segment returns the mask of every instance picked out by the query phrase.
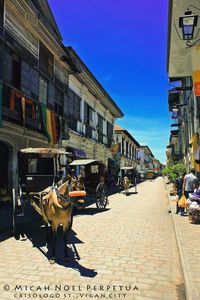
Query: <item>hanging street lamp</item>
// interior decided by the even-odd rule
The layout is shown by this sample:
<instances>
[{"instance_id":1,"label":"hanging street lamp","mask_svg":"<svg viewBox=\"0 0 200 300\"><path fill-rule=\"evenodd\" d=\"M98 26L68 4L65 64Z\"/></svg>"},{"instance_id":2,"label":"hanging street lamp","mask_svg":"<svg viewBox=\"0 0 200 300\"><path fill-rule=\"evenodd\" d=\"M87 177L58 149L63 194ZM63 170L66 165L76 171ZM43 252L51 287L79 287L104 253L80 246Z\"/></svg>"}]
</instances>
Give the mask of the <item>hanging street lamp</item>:
<instances>
[{"instance_id":1,"label":"hanging street lamp","mask_svg":"<svg viewBox=\"0 0 200 300\"><path fill-rule=\"evenodd\" d=\"M173 107L172 110L172 117L173 119L177 119L178 117L178 113L179 109L177 107Z\"/></svg>"},{"instance_id":2,"label":"hanging street lamp","mask_svg":"<svg viewBox=\"0 0 200 300\"><path fill-rule=\"evenodd\" d=\"M194 15L191 10L187 10L184 14L184 16L179 17L179 28L181 28L182 34L182 39L188 41L194 39L194 32L196 25L197 27L198 19L198 15Z\"/></svg>"},{"instance_id":3,"label":"hanging street lamp","mask_svg":"<svg viewBox=\"0 0 200 300\"><path fill-rule=\"evenodd\" d=\"M197 39L198 36L200 31L199 20L200 16L197 14L193 14L192 10L190 9L192 8L195 10L199 10L200 12L200 8L197 7L192 5L187 5L186 10L184 13L184 14L174 21L174 26L178 35L180 39L186 41L186 45L187 47L191 47L197 44L197 41L198 43L200 39L197 40L192 43L190 42L193 40Z\"/></svg>"}]
</instances>

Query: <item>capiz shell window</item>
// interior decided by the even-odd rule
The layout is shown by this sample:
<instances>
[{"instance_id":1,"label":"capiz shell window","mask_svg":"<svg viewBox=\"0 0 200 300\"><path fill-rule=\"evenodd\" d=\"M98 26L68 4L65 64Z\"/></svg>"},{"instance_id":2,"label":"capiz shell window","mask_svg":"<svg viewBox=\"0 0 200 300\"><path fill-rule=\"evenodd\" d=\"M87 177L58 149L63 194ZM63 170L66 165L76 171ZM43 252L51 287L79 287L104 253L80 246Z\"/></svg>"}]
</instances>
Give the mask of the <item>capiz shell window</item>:
<instances>
[{"instance_id":1,"label":"capiz shell window","mask_svg":"<svg viewBox=\"0 0 200 300\"><path fill-rule=\"evenodd\" d=\"M48 82L44 77L40 76L39 79L39 101L44 104L46 105L47 104L48 90Z\"/></svg>"}]
</instances>

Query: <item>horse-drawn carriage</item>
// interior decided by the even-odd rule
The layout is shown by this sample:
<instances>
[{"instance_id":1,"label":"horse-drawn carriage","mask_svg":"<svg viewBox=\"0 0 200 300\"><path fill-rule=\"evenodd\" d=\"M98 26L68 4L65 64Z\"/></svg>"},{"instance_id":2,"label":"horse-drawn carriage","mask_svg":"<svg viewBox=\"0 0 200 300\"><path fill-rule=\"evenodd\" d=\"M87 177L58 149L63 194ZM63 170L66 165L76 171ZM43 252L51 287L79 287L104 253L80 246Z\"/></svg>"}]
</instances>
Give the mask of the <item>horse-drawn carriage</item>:
<instances>
[{"instance_id":1,"label":"horse-drawn carriage","mask_svg":"<svg viewBox=\"0 0 200 300\"><path fill-rule=\"evenodd\" d=\"M151 180L156 178L156 173L152 170L147 170L147 179Z\"/></svg>"},{"instance_id":2,"label":"horse-drawn carriage","mask_svg":"<svg viewBox=\"0 0 200 300\"><path fill-rule=\"evenodd\" d=\"M130 187L133 186L135 187L135 192L137 192L137 178L138 174L137 170L133 167L121 167L120 183L119 183L122 188L124 188L123 184L124 180L124 177L127 177L128 178Z\"/></svg>"},{"instance_id":3,"label":"horse-drawn carriage","mask_svg":"<svg viewBox=\"0 0 200 300\"><path fill-rule=\"evenodd\" d=\"M52 148L27 148L25 149L21 149L18 154L18 187L13 189L13 230L15 234L18 230L17 229L19 223L22 223L22 216L25 219L34 218L38 215L34 216L35 212L32 207L35 202L38 206L42 193L47 187L56 188L65 181L71 173L72 169L80 170L81 177L80 175L77 181L80 185L80 190L86 190L88 196L86 200L83 200L86 204L75 202L75 207L82 208L92 202L96 201L96 205L99 210L104 210L108 202L107 191L104 181L105 181L106 168L104 164L96 160L88 159L73 161L69 166L67 163L68 157L68 153L64 150ZM77 198L73 200L81 200Z\"/></svg>"},{"instance_id":4,"label":"horse-drawn carriage","mask_svg":"<svg viewBox=\"0 0 200 300\"><path fill-rule=\"evenodd\" d=\"M106 175L107 177L107 172L106 167L104 163L94 159L76 159L71 163L69 164L70 172L76 174L80 183L84 185L87 196L84 198L85 200L81 207L83 208L83 207L87 206L92 203L95 202L98 210L101 211L105 209L108 203L108 194L106 184L105 184L107 180Z\"/></svg>"},{"instance_id":5,"label":"horse-drawn carriage","mask_svg":"<svg viewBox=\"0 0 200 300\"><path fill-rule=\"evenodd\" d=\"M18 184L17 188L13 188L12 194L13 196L13 229L15 233L16 227L22 217L27 218L33 216L34 218L34 212L31 205L31 199L36 196L42 191L49 186L56 185L62 176L61 168L65 168L67 161L66 156L67 152L63 150L51 148L26 148L20 150L18 154Z\"/></svg>"}]
</instances>

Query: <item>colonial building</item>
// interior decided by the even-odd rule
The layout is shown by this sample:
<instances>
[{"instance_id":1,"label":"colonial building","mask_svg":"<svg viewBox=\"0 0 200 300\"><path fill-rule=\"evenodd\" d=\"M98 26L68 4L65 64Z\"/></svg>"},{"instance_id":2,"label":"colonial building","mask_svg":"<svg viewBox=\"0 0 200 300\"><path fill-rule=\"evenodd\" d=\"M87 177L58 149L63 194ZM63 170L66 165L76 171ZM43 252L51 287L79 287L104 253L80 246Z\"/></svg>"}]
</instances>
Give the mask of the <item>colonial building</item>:
<instances>
[{"instance_id":1,"label":"colonial building","mask_svg":"<svg viewBox=\"0 0 200 300\"><path fill-rule=\"evenodd\" d=\"M75 157L87 156L91 158L97 158L106 162L111 155L111 144L113 133L113 127L115 119L124 115L72 48L66 48L62 43L62 38L47 1L43 0L0 0L0 166L1 170L0 181L0 188L5 187L9 192L17 183L17 154L20 148L31 147L58 146L67 147Z\"/></svg>"},{"instance_id":2,"label":"colonial building","mask_svg":"<svg viewBox=\"0 0 200 300\"><path fill-rule=\"evenodd\" d=\"M138 162L139 164L138 156L140 145L129 132L118 125L115 125L114 131L115 135L115 143L114 147L116 147L117 153L120 155L121 159L120 163L121 167L132 167L137 168Z\"/></svg>"},{"instance_id":3,"label":"colonial building","mask_svg":"<svg viewBox=\"0 0 200 300\"><path fill-rule=\"evenodd\" d=\"M148 146L144 145L145 146L140 146L139 151L138 158L139 160L138 171L142 173L143 171L146 175L147 170L152 169L150 170L154 170L154 161L155 159L153 154Z\"/></svg>"},{"instance_id":4,"label":"colonial building","mask_svg":"<svg viewBox=\"0 0 200 300\"><path fill-rule=\"evenodd\" d=\"M175 162L179 161L183 159L186 165L188 170L193 166L199 173L199 150L200 106L199 99L200 95L199 82L200 67L199 34L199 21L197 22L200 7L198 0L187 1L169 0L168 36L167 59L167 71L171 87L169 91L168 104L169 102L169 110L172 114L172 129L170 135L169 144L167 147L167 158ZM187 26L189 23L185 22L187 19L190 23L190 30Z\"/></svg>"},{"instance_id":5,"label":"colonial building","mask_svg":"<svg viewBox=\"0 0 200 300\"><path fill-rule=\"evenodd\" d=\"M69 146L80 149L84 151L87 157L97 159L103 161L108 167L108 162L112 157L111 146L113 142L113 131L115 120L123 116L123 114L112 98L108 94L81 59L72 47L65 47L67 60L72 62L82 71L80 72L69 73L69 104L68 115L70 132L69 130L70 140L62 143Z\"/></svg>"}]
</instances>

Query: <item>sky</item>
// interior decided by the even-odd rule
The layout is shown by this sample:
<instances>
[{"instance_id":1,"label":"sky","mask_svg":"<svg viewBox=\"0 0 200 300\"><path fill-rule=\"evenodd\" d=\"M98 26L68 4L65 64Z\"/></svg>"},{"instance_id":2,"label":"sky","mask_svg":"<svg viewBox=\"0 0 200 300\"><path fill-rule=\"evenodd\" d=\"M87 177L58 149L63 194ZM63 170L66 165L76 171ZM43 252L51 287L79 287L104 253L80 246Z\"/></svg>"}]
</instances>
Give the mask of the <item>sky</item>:
<instances>
[{"instance_id":1,"label":"sky","mask_svg":"<svg viewBox=\"0 0 200 300\"><path fill-rule=\"evenodd\" d=\"M116 120L116 123L125 129L142 145L148 145L155 157L163 163L166 161L166 147L169 143L170 127L170 119L168 109L168 92L169 88L166 70L167 30L168 0L142 0L138 1L132 0L48 0L50 6L63 39L63 43L67 46L72 46L93 74L116 103L124 114L124 117Z\"/></svg>"}]
</instances>

